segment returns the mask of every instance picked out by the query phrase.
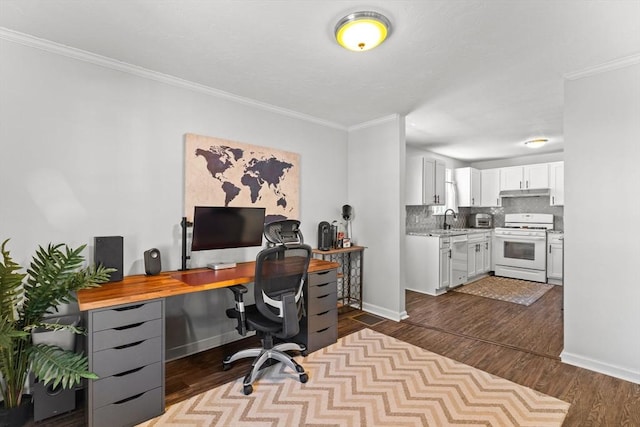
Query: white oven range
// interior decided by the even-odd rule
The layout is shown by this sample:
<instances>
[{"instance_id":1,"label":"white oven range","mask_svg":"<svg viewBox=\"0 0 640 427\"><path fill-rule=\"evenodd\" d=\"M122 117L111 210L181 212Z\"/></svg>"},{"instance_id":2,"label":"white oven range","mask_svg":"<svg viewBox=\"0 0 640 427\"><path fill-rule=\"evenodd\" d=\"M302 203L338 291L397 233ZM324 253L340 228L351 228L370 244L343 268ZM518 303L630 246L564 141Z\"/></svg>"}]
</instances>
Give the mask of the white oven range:
<instances>
[{"instance_id":1,"label":"white oven range","mask_svg":"<svg viewBox=\"0 0 640 427\"><path fill-rule=\"evenodd\" d=\"M546 232L553 229L553 214L545 214L525 213L523 214L505 214L505 226L494 229L494 247L493 254L495 262L495 275L500 276L540 282L546 282Z\"/></svg>"}]
</instances>

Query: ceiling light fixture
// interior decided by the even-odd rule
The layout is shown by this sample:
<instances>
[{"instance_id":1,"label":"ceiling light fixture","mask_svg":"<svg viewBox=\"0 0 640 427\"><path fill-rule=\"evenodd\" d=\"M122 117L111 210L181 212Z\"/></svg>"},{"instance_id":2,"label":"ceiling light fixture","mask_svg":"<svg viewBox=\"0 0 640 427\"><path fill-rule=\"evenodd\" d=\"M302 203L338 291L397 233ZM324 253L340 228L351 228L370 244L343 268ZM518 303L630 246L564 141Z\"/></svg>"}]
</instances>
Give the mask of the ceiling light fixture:
<instances>
[{"instance_id":1,"label":"ceiling light fixture","mask_svg":"<svg viewBox=\"0 0 640 427\"><path fill-rule=\"evenodd\" d=\"M525 146L529 147L530 148L539 148L545 145L548 141L548 139L544 138L538 138L534 139L528 140L524 142Z\"/></svg>"},{"instance_id":2,"label":"ceiling light fixture","mask_svg":"<svg viewBox=\"0 0 640 427\"><path fill-rule=\"evenodd\" d=\"M371 11L362 11L350 14L342 18L337 24L335 28L335 38L340 45L349 50L356 51L366 51L374 48L383 42L391 32L391 23L384 15Z\"/></svg>"}]
</instances>

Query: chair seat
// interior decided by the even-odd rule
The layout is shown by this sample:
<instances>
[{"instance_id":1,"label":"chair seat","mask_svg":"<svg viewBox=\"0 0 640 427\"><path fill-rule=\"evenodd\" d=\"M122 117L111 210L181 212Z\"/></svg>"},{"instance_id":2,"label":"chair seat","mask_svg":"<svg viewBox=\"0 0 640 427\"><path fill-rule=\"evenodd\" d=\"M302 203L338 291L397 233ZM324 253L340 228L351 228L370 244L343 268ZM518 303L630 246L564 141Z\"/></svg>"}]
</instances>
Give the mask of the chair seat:
<instances>
[{"instance_id":1,"label":"chair seat","mask_svg":"<svg viewBox=\"0 0 640 427\"><path fill-rule=\"evenodd\" d=\"M272 333L276 336L279 336L278 332L280 332L282 328L282 324L271 321L263 317L259 312L255 304L251 305L245 306L245 312L247 328L249 330ZM226 312L227 316L231 318L237 318L239 314L235 309L227 309Z\"/></svg>"}]
</instances>

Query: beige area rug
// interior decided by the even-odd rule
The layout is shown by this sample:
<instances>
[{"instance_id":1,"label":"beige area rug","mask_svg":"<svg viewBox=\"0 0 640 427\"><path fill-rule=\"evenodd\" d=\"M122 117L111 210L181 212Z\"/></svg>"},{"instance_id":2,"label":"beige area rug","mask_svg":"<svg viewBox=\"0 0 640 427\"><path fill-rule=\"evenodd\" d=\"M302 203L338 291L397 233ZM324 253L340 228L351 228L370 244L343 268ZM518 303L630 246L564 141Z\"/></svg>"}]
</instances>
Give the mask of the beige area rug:
<instances>
[{"instance_id":1,"label":"beige area rug","mask_svg":"<svg viewBox=\"0 0 640 427\"><path fill-rule=\"evenodd\" d=\"M570 405L565 402L369 329L365 329L340 339L337 343L313 353L300 361L309 374L309 381L302 385L288 369L283 370L280 364L267 368L254 386L254 392L247 397L242 394L241 379L224 385L169 407L164 415L146 422L142 426L360 426L541 426L561 426Z\"/></svg>"},{"instance_id":2,"label":"beige area rug","mask_svg":"<svg viewBox=\"0 0 640 427\"><path fill-rule=\"evenodd\" d=\"M499 300L505 301L528 306L536 301L549 290L553 288L553 285L516 279L493 276L488 276L476 281L454 289L454 291Z\"/></svg>"}]
</instances>

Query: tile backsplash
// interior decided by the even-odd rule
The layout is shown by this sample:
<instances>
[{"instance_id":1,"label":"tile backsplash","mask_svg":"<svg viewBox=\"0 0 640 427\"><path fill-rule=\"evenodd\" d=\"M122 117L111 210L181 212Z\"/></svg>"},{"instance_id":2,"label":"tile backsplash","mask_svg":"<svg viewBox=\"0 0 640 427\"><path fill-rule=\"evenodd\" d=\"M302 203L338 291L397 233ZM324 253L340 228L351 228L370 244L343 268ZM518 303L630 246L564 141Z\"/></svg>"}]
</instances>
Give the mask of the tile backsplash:
<instances>
[{"instance_id":1,"label":"tile backsplash","mask_svg":"<svg viewBox=\"0 0 640 427\"><path fill-rule=\"evenodd\" d=\"M455 228L468 228L468 215L474 213L490 213L493 217L493 223L494 227L499 227L504 226L505 213L545 213L554 215L554 230L564 230L563 215L563 206L550 206L550 199L547 195L541 197L525 197L503 198L501 207L465 207L459 208L459 212L455 221L450 214L447 218L447 223L452 225ZM419 205L421 206L406 206L406 232L424 232L443 227L443 215L433 215L433 207Z\"/></svg>"}]
</instances>

